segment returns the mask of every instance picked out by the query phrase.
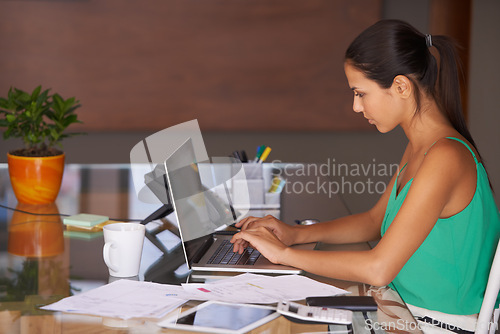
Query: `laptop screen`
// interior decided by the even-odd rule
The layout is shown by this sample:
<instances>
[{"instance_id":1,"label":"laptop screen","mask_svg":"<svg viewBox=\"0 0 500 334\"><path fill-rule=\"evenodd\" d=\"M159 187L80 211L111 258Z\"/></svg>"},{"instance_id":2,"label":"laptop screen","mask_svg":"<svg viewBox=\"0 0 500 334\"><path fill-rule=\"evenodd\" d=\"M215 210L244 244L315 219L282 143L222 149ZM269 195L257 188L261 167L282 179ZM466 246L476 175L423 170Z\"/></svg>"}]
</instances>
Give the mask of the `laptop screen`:
<instances>
[{"instance_id":1,"label":"laptop screen","mask_svg":"<svg viewBox=\"0 0 500 334\"><path fill-rule=\"evenodd\" d=\"M221 228L234 223L234 217L228 204L226 204L213 192L204 185L198 164L196 160L191 139L189 138L165 161L165 165L172 197L172 201L178 222L181 235L184 242L199 238L210 234Z\"/></svg>"}]
</instances>

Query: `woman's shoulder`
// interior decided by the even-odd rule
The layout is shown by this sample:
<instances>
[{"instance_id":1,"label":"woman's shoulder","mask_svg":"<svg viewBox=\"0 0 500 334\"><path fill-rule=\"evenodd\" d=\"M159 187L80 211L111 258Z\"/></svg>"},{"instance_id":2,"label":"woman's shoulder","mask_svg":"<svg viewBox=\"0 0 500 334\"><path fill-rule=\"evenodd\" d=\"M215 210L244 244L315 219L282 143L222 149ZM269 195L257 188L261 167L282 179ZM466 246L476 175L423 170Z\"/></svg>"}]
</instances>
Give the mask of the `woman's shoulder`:
<instances>
[{"instance_id":1,"label":"woman's shoulder","mask_svg":"<svg viewBox=\"0 0 500 334\"><path fill-rule=\"evenodd\" d=\"M475 162L474 158L478 156L477 152L474 146L470 143L464 138L458 137L443 137L432 144L426 153L426 156L431 155L437 158L441 157L441 159L452 159L452 162L457 160L465 162L470 161Z\"/></svg>"},{"instance_id":2,"label":"woman's shoulder","mask_svg":"<svg viewBox=\"0 0 500 334\"><path fill-rule=\"evenodd\" d=\"M469 204L473 197L476 189L477 179L477 174L476 163L471 152L462 142L443 138L439 140L428 150L422 163L415 176L412 186L415 196L429 200L428 205L438 205L439 209L438 217L443 218L452 216L461 211Z\"/></svg>"},{"instance_id":3,"label":"woman's shoulder","mask_svg":"<svg viewBox=\"0 0 500 334\"><path fill-rule=\"evenodd\" d=\"M441 170L447 173L448 177L460 177L464 175L475 175L476 165L476 161L473 157L477 157L477 153L473 145L472 145L462 138L448 137L444 137L437 141L430 147L426 153L423 163L425 165L431 169Z\"/></svg>"}]
</instances>

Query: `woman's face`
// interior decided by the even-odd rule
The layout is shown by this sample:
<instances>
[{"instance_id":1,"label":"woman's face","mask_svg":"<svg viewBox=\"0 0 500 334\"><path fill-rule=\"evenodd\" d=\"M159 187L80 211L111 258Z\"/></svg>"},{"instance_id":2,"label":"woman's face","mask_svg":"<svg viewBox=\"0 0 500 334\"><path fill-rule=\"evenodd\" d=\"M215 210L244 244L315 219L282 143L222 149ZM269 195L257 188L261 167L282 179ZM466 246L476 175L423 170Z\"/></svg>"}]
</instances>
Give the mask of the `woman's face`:
<instances>
[{"instance_id":1,"label":"woman's face","mask_svg":"<svg viewBox=\"0 0 500 334\"><path fill-rule=\"evenodd\" d=\"M362 113L369 123L375 125L382 134L390 131L402 122L402 111L392 93L391 87L387 89L382 88L374 81L368 78L360 71L353 66L347 61L344 66L345 73L350 87L354 93L353 110L358 113Z\"/></svg>"}]
</instances>

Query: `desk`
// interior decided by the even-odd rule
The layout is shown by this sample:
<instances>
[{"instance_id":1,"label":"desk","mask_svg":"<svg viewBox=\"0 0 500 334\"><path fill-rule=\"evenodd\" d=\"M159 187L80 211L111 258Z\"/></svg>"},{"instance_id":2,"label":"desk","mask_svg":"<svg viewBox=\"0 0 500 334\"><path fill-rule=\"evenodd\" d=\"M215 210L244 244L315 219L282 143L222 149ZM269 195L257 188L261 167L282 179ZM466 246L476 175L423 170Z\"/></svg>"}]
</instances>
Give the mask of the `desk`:
<instances>
[{"instance_id":1,"label":"desk","mask_svg":"<svg viewBox=\"0 0 500 334\"><path fill-rule=\"evenodd\" d=\"M159 333L172 331L160 328L151 322L134 322L132 327L116 329L109 320L96 317L55 313L39 310L38 307L58 300L64 297L103 285L112 280L102 259L103 238L101 233L77 235L64 231L61 216L31 215L0 208L0 333ZM158 205L140 203L132 186L130 169L129 165L67 165L60 194L54 205L34 207L18 204L11 189L6 164L0 164L0 204L28 211L36 211L41 214L51 213L74 214L81 212L105 215L115 219L140 219L157 209ZM355 313L354 333L369 332L371 326L374 330L370 333L395 332L418 332L413 318L396 293L388 288L376 288L352 282L338 281L305 273L314 279L347 289L357 295L373 294L379 304L379 311L368 314L369 322L365 322L363 314ZM297 219L312 218L325 219L346 215L348 211L339 198L331 198L327 193L282 193L280 215L287 223ZM141 272L138 279L161 283L178 284L193 280L196 274L176 275L175 271L185 263L181 247L174 247L169 253L155 259L154 254L141 264ZM282 317L256 329L252 333L285 333L324 332L328 330L327 325L309 325L293 323ZM319 245L324 250L369 249L367 243L348 245ZM168 216L161 227L175 232L175 225ZM17 242L23 234L28 236L29 242ZM307 180L297 176L298 182ZM334 326L332 330L345 329ZM125 324L115 321L115 325Z\"/></svg>"}]
</instances>

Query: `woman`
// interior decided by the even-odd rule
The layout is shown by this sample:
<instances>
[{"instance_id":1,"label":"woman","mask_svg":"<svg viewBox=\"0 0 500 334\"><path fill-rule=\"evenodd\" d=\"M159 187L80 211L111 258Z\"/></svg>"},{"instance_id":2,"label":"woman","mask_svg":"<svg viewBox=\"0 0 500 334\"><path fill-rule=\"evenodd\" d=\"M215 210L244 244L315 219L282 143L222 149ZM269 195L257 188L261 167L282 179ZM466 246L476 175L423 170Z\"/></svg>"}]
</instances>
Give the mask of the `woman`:
<instances>
[{"instance_id":1,"label":"woman","mask_svg":"<svg viewBox=\"0 0 500 334\"><path fill-rule=\"evenodd\" d=\"M425 313L430 310L453 315L473 315L479 312L492 259L500 233L500 220L486 173L475 145L463 119L459 88L457 61L454 45L447 37L424 35L405 22L394 20L383 20L368 28L353 41L346 52L344 68L349 85L354 93L353 111L360 113L383 134L400 125L409 141L400 163L400 172L393 177L386 191L373 208L366 212L315 225L303 226L290 226L270 216L260 219L251 216L236 224L242 231L233 237L234 251L241 252L249 242L272 262L290 265L317 274L345 280L357 281L379 286L391 284L415 313ZM363 242L380 238L379 244L370 251L322 252L291 249L289 245L317 241L329 243ZM475 325L468 316L450 318L471 331ZM430 51L434 47L439 53L440 60L439 71L435 58Z\"/></svg>"}]
</instances>

